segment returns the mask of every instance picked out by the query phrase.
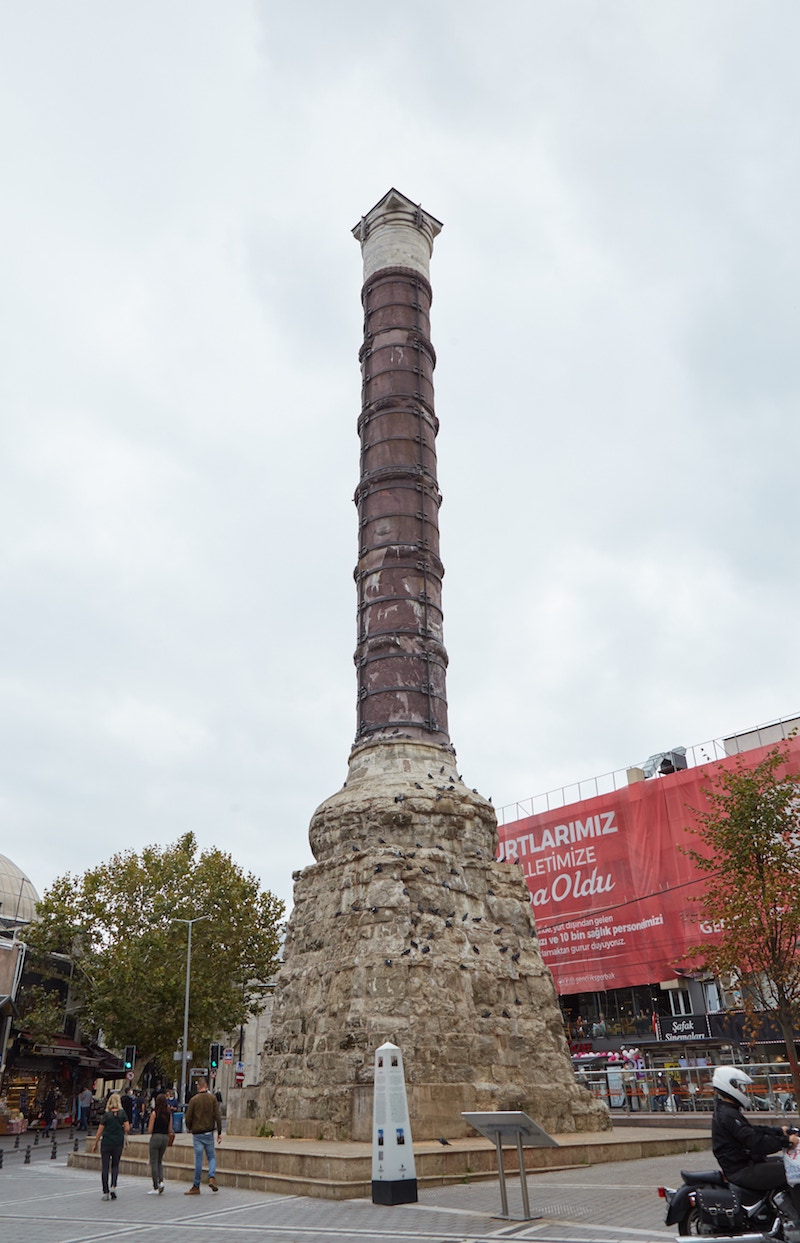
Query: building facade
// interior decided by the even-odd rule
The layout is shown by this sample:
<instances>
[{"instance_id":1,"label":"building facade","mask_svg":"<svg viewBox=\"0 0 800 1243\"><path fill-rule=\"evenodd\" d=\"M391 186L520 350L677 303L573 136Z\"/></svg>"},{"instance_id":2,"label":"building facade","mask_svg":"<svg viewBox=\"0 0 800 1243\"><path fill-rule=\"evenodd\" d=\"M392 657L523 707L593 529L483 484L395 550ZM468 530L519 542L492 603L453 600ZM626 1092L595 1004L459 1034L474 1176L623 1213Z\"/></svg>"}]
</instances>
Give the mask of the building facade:
<instances>
[{"instance_id":1,"label":"building facade","mask_svg":"<svg viewBox=\"0 0 800 1243\"><path fill-rule=\"evenodd\" d=\"M754 767L777 742L786 742L791 762L800 773L800 739L793 734L798 720L791 718L689 749L679 748L650 757L644 764L503 810L499 827L499 857L520 867L528 885L544 961L553 973L574 1060L615 1057L636 1047L644 1064L653 1067L686 1067L730 1060L767 1062L780 1055L782 1040L767 1016L755 1041L744 1028L741 1000L733 981L716 979L696 969L688 950L720 931L703 920L699 903L704 885L685 849L696 844L689 833L711 777L741 761Z\"/></svg>"}]
</instances>

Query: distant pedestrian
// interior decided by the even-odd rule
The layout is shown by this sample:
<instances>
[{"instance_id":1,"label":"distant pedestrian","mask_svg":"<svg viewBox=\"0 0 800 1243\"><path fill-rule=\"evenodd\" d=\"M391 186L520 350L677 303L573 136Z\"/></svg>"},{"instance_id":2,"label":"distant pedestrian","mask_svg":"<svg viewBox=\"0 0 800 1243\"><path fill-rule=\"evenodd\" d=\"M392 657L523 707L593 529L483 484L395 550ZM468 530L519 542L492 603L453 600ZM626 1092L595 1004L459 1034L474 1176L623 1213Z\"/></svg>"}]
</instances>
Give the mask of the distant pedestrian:
<instances>
[{"instance_id":1,"label":"distant pedestrian","mask_svg":"<svg viewBox=\"0 0 800 1243\"><path fill-rule=\"evenodd\" d=\"M92 1150L94 1153L101 1144L101 1172L103 1200L115 1200L119 1166L126 1136L130 1131L131 1125L123 1108L119 1093L115 1092L109 1096L106 1110L94 1138Z\"/></svg>"},{"instance_id":2,"label":"distant pedestrian","mask_svg":"<svg viewBox=\"0 0 800 1243\"><path fill-rule=\"evenodd\" d=\"M46 1096L43 1107L44 1132L45 1138L49 1135L51 1128L55 1131L57 1118L56 1109L57 1103L55 1091L51 1089Z\"/></svg>"},{"instance_id":3,"label":"distant pedestrian","mask_svg":"<svg viewBox=\"0 0 800 1243\"><path fill-rule=\"evenodd\" d=\"M128 1086L124 1091L121 1097L121 1105L127 1117L128 1122L133 1126L133 1117L134 1099L130 1088Z\"/></svg>"},{"instance_id":4,"label":"distant pedestrian","mask_svg":"<svg viewBox=\"0 0 800 1243\"><path fill-rule=\"evenodd\" d=\"M217 1143L221 1142L222 1127L221 1112L219 1102L208 1090L208 1081L204 1078L198 1078L196 1094L190 1100L185 1113L185 1125L187 1130L192 1133L195 1159L194 1177L193 1186L184 1194L189 1195L199 1195L204 1152L207 1158L209 1173L208 1184L213 1193L219 1190L216 1180L215 1131L217 1136Z\"/></svg>"},{"instance_id":5,"label":"distant pedestrian","mask_svg":"<svg viewBox=\"0 0 800 1243\"><path fill-rule=\"evenodd\" d=\"M150 1112L150 1104L148 1094L146 1090L142 1090L136 1101L137 1114L139 1131L143 1136L148 1127Z\"/></svg>"},{"instance_id":6,"label":"distant pedestrian","mask_svg":"<svg viewBox=\"0 0 800 1243\"><path fill-rule=\"evenodd\" d=\"M87 1086L78 1094L79 1126L79 1130L84 1131L88 1131L89 1120L93 1097L92 1089Z\"/></svg>"},{"instance_id":7,"label":"distant pedestrian","mask_svg":"<svg viewBox=\"0 0 800 1243\"><path fill-rule=\"evenodd\" d=\"M150 1115L148 1128L149 1136L149 1149L153 1187L149 1194L162 1194L164 1189L163 1158L167 1149L174 1141L174 1134L172 1118L166 1095L162 1093L157 1096L154 1108Z\"/></svg>"}]
</instances>

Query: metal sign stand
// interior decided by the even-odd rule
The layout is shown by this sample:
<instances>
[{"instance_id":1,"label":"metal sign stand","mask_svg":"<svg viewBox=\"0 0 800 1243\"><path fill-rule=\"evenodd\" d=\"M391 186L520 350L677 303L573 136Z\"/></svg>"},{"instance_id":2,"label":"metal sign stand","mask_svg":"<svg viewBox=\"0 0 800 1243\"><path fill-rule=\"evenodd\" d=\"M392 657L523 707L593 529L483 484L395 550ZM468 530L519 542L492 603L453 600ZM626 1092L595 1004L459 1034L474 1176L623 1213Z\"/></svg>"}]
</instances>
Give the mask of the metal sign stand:
<instances>
[{"instance_id":1,"label":"metal sign stand","mask_svg":"<svg viewBox=\"0 0 800 1243\"><path fill-rule=\"evenodd\" d=\"M497 1154L501 1201L501 1218L505 1220L517 1220L510 1218L503 1155L503 1141L508 1145L515 1140L517 1149L523 1209L523 1220L538 1220L530 1212L523 1147L558 1147L557 1142L545 1132L527 1115L520 1111L497 1111L481 1113L462 1113L463 1118L486 1138L494 1142Z\"/></svg>"}]
</instances>

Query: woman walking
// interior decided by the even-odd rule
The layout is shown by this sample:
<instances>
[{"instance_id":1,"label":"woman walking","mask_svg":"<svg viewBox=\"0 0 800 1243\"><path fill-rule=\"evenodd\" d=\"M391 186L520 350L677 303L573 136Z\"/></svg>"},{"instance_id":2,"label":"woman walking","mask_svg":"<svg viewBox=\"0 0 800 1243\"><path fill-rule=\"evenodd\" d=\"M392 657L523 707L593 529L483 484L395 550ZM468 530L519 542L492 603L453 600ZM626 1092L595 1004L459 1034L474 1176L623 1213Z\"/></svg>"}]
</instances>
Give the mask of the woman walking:
<instances>
[{"instance_id":1,"label":"woman walking","mask_svg":"<svg viewBox=\"0 0 800 1243\"><path fill-rule=\"evenodd\" d=\"M96 1152L101 1144L101 1171L103 1200L116 1199L116 1190L120 1160L124 1146L125 1136L132 1128L123 1107L119 1093L113 1092L109 1097L106 1109L94 1139L92 1151Z\"/></svg>"},{"instance_id":2,"label":"woman walking","mask_svg":"<svg viewBox=\"0 0 800 1243\"><path fill-rule=\"evenodd\" d=\"M167 1149L174 1141L172 1115L166 1095L160 1092L156 1098L154 1109L151 1113L148 1126L150 1159L153 1188L148 1194L160 1194L164 1192L163 1158Z\"/></svg>"}]
</instances>

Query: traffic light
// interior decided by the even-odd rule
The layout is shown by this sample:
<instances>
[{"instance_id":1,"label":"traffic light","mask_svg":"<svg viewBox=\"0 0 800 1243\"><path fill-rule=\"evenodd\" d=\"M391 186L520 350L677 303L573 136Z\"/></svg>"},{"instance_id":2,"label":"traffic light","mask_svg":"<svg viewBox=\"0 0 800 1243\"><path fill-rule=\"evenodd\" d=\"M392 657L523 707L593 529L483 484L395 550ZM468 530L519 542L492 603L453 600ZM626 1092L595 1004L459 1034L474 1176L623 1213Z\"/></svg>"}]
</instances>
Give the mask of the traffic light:
<instances>
[{"instance_id":1,"label":"traffic light","mask_svg":"<svg viewBox=\"0 0 800 1243\"><path fill-rule=\"evenodd\" d=\"M136 1057L136 1045L130 1045L125 1047L123 1062L124 1062L124 1069L126 1072L134 1070L134 1068Z\"/></svg>"},{"instance_id":2,"label":"traffic light","mask_svg":"<svg viewBox=\"0 0 800 1243\"><path fill-rule=\"evenodd\" d=\"M218 1069L221 1060L223 1047L219 1042L213 1042L210 1044L209 1057L209 1068L211 1075L215 1074Z\"/></svg>"}]
</instances>

